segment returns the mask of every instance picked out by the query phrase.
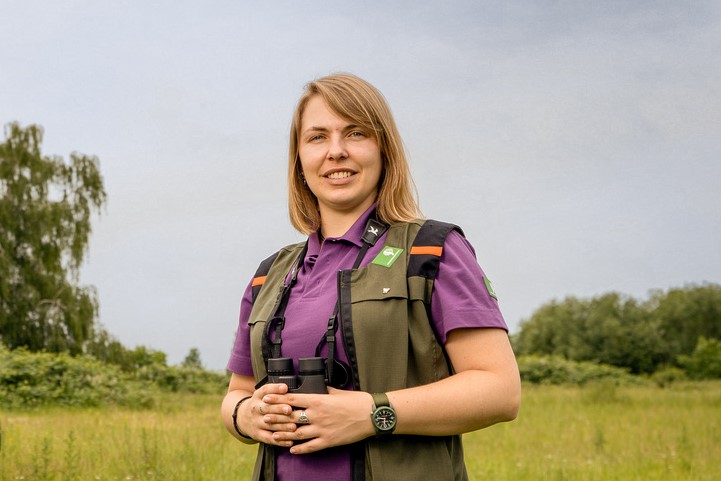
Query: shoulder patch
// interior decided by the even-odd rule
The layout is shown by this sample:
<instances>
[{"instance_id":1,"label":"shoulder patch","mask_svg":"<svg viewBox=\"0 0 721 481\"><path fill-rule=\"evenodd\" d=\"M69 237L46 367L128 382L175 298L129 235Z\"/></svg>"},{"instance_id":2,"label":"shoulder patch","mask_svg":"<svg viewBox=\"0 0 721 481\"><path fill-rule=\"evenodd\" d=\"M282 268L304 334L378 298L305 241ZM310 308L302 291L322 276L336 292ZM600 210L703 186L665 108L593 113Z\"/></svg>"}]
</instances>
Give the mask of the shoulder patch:
<instances>
[{"instance_id":1,"label":"shoulder patch","mask_svg":"<svg viewBox=\"0 0 721 481\"><path fill-rule=\"evenodd\" d=\"M497 301L498 299L497 295L496 294L492 283L488 277L484 276L483 279L485 285L489 295Z\"/></svg>"}]
</instances>

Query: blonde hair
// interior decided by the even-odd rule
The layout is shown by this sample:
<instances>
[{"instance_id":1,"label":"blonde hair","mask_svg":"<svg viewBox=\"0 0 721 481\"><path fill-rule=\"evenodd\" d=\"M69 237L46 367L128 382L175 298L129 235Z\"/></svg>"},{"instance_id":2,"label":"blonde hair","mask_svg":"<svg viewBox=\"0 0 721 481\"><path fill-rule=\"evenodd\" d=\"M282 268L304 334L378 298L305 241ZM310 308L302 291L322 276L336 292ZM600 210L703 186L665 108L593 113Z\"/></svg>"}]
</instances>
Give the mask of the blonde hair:
<instances>
[{"instance_id":1,"label":"blonde hair","mask_svg":"<svg viewBox=\"0 0 721 481\"><path fill-rule=\"evenodd\" d=\"M359 77L344 72L323 77L307 84L294 112L290 133L288 181L289 197L289 214L292 225L301 232L309 234L319 229L321 221L317 199L303 180L299 152L300 131L303 112L310 99L316 95L321 97L329 108L338 116L365 129L373 135L378 144L382 162L382 169L376 202L378 219L388 224L411 221L421 215L416 199L415 188L410 172L402 141L389 107L383 95L373 86Z\"/></svg>"}]
</instances>

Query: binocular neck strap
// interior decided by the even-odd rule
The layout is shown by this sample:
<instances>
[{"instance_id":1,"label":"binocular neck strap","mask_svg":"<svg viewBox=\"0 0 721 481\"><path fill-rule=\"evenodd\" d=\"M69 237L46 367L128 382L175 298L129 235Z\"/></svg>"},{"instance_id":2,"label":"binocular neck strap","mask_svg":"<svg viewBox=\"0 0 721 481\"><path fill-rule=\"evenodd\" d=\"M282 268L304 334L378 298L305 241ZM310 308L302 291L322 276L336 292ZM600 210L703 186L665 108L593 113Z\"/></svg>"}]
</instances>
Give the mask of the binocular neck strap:
<instances>
[{"instance_id":1,"label":"binocular neck strap","mask_svg":"<svg viewBox=\"0 0 721 481\"><path fill-rule=\"evenodd\" d=\"M332 386L333 372L335 365L335 349L336 339L335 335L339 325L337 321L338 315L340 308L340 282L338 282L338 293L336 302L333 313L328 320L326 334L321 339L317 345L315 355L319 357L324 341L328 346L327 353L326 374L327 376L326 383ZM385 232L389 227L373 218L370 218L367 223L362 238L363 244L354 263L352 270L358 269L369 248L373 246L376 242Z\"/></svg>"},{"instance_id":2,"label":"binocular neck strap","mask_svg":"<svg viewBox=\"0 0 721 481\"><path fill-rule=\"evenodd\" d=\"M285 311L287 307L291 290L297 280L298 273L303 264L308 248L308 241L305 245L289 276L289 280L282 285L277 300L273 315L266 324L262 344L263 355L266 362L270 358L277 358L282 357L281 349L282 343L282 332L285 322ZM328 321L326 334L322 337L316 349L316 356L319 356L323 343L328 343L328 381L332 380L333 364L335 357L335 334L338 328L337 318L340 307L340 297L338 296L333 312ZM369 248L375 245L377 241L387 230L389 226L371 217L367 223L362 238L363 244L357 256L352 269L358 269ZM271 330L274 331L275 336L271 339Z\"/></svg>"},{"instance_id":3,"label":"binocular neck strap","mask_svg":"<svg viewBox=\"0 0 721 481\"><path fill-rule=\"evenodd\" d=\"M282 357L281 350L282 342L282 338L281 334L285 323L285 313L290 295L290 291L297 281L298 272L304 261L308 248L307 240L299 256L290 273L289 278L280 288L273 314L270 319L266 324L263 335L262 350L264 359L266 363L269 358L277 358ZM271 330L275 330L275 335L272 340L270 334Z\"/></svg>"}]
</instances>

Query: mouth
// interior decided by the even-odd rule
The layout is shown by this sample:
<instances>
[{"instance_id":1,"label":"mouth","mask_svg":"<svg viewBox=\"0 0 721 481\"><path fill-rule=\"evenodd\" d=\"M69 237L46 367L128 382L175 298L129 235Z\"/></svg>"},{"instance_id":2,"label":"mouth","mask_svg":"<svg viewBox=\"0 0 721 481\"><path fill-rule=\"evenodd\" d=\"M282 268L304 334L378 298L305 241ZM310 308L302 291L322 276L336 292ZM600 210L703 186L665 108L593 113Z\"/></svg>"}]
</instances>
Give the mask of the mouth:
<instances>
[{"instance_id":1,"label":"mouth","mask_svg":"<svg viewBox=\"0 0 721 481\"><path fill-rule=\"evenodd\" d=\"M325 177L332 180L346 179L346 178L350 177L355 174L355 172L347 170L337 170L339 171L335 171L329 172L323 175Z\"/></svg>"}]
</instances>

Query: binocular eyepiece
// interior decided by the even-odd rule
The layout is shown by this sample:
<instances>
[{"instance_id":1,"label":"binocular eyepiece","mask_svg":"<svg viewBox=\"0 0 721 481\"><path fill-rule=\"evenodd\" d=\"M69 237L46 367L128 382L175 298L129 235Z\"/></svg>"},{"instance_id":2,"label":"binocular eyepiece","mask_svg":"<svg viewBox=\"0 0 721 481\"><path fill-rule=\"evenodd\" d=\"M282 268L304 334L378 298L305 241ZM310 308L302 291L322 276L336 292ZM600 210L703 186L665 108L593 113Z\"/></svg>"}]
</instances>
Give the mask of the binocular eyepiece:
<instances>
[{"instance_id":1,"label":"binocular eyepiece","mask_svg":"<svg viewBox=\"0 0 721 481\"><path fill-rule=\"evenodd\" d=\"M287 385L290 392L298 393L327 394L327 388L325 380L326 372L326 362L325 358L320 357L298 358L298 376L295 375L292 358L274 358L268 359L267 365L268 383L283 383Z\"/></svg>"}]
</instances>

